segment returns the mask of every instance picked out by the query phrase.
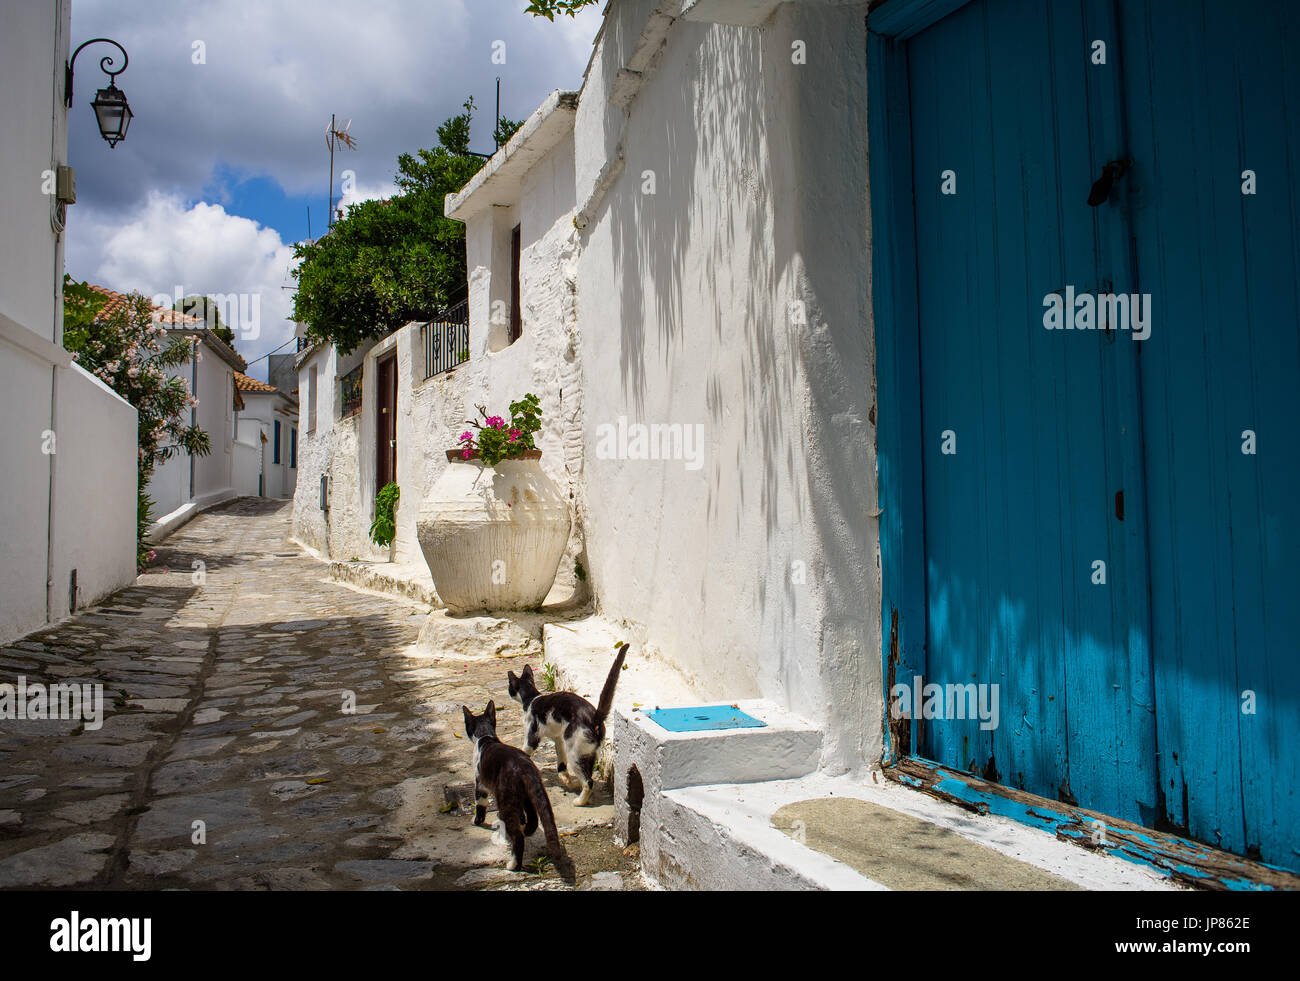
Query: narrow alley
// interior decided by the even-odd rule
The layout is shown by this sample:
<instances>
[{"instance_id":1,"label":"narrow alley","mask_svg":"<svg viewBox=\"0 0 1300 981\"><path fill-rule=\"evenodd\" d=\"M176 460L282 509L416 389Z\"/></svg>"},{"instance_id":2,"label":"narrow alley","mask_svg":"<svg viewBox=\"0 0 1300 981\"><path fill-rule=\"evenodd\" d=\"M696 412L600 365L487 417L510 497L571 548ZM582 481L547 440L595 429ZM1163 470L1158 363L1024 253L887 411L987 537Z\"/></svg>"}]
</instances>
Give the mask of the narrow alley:
<instances>
[{"instance_id":1,"label":"narrow alley","mask_svg":"<svg viewBox=\"0 0 1300 981\"><path fill-rule=\"evenodd\" d=\"M461 730L462 702L480 712L488 698L496 699L503 740L518 744L520 712L506 691L506 672L529 662L525 651L467 657L414 649L427 607L331 582L326 567L288 539L291 502L241 499L201 515L167 541L146 574L103 604L0 649L0 681L103 684L103 726L95 730L76 720L0 719L0 889L60 887L119 889L569 889L545 860L541 833L529 840L525 873L505 872L506 849L487 827L472 827L470 806L460 802L472 780L472 746ZM641 888L635 860L612 842L610 790L593 796L596 806L579 808L557 781L549 747L538 758L581 889Z\"/></svg>"}]
</instances>

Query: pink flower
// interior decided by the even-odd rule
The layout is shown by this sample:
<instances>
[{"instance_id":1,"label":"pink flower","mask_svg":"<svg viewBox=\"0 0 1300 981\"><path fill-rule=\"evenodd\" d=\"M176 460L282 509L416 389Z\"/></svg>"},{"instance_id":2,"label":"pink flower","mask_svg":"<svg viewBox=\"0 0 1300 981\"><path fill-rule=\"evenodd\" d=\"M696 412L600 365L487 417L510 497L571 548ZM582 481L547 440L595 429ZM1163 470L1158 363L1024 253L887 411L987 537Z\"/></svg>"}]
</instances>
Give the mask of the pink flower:
<instances>
[{"instance_id":1,"label":"pink flower","mask_svg":"<svg viewBox=\"0 0 1300 981\"><path fill-rule=\"evenodd\" d=\"M521 431L517 429L511 429L510 431L509 438L510 442L514 442L518 440L521 434Z\"/></svg>"},{"instance_id":2,"label":"pink flower","mask_svg":"<svg viewBox=\"0 0 1300 981\"><path fill-rule=\"evenodd\" d=\"M468 431L464 431L459 438L460 442L472 441L473 438L471 433Z\"/></svg>"},{"instance_id":3,"label":"pink flower","mask_svg":"<svg viewBox=\"0 0 1300 981\"><path fill-rule=\"evenodd\" d=\"M496 429L500 429L506 427L503 418L499 416L491 416L485 420L488 427Z\"/></svg>"},{"instance_id":4,"label":"pink flower","mask_svg":"<svg viewBox=\"0 0 1300 981\"><path fill-rule=\"evenodd\" d=\"M469 459L471 455L471 451L468 447L463 452L463 458Z\"/></svg>"}]
</instances>

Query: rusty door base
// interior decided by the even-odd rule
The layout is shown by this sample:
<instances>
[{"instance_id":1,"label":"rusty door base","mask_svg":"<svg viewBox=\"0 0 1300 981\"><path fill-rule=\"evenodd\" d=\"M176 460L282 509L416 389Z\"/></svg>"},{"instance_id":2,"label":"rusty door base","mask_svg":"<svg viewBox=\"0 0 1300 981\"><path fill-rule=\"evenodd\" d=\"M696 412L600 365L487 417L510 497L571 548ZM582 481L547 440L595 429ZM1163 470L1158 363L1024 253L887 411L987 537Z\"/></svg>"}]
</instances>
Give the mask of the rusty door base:
<instances>
[{"instance_id":1,"label":"rusty door base","mask_svg":"<svg viewBox=\"0 0 1300 981\"><path fill-rule=\"evenodd\" d=\"M1154 869L1189 887L1210 890L1300 890L1300 876L1270 865L1249 860L1212 847L1099 813L989 782L934 762L908 757L883 770L888 779L975 813L1003 816L1055 834L1058 839Z\"/></svg>"}]
</instances>

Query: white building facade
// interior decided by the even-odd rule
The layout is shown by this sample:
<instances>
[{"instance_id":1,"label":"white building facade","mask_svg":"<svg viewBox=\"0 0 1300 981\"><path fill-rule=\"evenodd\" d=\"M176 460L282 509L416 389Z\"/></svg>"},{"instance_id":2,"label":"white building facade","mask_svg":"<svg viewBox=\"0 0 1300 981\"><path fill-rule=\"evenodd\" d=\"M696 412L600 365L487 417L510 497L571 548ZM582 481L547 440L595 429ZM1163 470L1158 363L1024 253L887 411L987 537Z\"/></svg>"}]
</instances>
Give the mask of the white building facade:
<instances>
[{"instance_id":1,"label":"white building facade","mask_svg":"<svg viewBox=\"0 0 1300 981\"><path fill-rule=\"evenodd\" d=\"M64 65L70 50L70 3L66 0L33 3L3 0L0 83L7 96L1 102L0 180L6 184L0 198L0 391L0 459L5 460L0 486L0 505L6 540L0 559L0 643L45 624L133 582L135 574L137 419L135 409L75 363L63 348L62 292L66 206L57 193L57 168L67 165L67 109L64 104ZM80 97L75 111L90 112Z\"/></svg>"},{"instance_id":2,"label":"white building facade","mask_svg":"<svg viewBox=\"0 0 1300 981\"><path fill-rule=\"evenodd\" d=\"M235 382L243 407L236 409L235 488L238 495L274 498L292 498L295 493L299 437L297 402L292 396L274 386L235 372Z\"/></svg>"},{"instance_id":3,"label":"white building facade","mask_svg":"<svg viewBox=\"0 0 1300 981\"><path fill-rule=\"evenodd\" d=\"M529 391L543 401L542 464L572 502L572 536L552 595L592 599L596 613L712 698L770 698L823 731L823 766L839 773L880 761L882 692L876 551L870 313L865 278L837 275L846 255L867 256L865 194L846 207L840 186L867 183L862 137L846 120L864 112L865 5L784 4L760 29L662 16L656 2L622 0L610 5L581 92L554 92L460 193L448 197L444 214L467 224L469 360L425 380L420 324L410 324L366 350L344 357L321 345L298 356L305 434L294 526L299 539L333 557L420 562L414 524L423 492L435 481L476 403L498 412ZM397 365L398 539L390 554L367 541L374 506L378 363L392 355ZM846 54L862 38L857 60L813 65L791 63L792 44L800 38ZM343 407L342 379L359 369L364 384L354 412ZM827 93L845 120L821 126ZM810 121L794 141L788 127L802 113ZM330 477L323 510L319 477Z\"/></svg>"}]
</instances>

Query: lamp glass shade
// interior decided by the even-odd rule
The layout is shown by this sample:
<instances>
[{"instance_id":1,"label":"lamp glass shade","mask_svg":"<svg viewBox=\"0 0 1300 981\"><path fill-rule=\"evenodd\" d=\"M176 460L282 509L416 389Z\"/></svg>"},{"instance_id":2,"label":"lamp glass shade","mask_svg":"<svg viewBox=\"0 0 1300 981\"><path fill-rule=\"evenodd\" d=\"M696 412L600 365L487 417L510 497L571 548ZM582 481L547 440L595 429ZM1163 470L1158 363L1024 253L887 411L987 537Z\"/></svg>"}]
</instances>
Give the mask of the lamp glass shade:
<instances>
[{"instance_id":1,"label":"lamp glass shade","mask_svg":"<svg viewBox=\"0 0 1300 981\"><path fill-rule=\"evenodd\" d=\"M96 115L98 126L102 136L112 147L125 138L130 121L133 115L123 91L113 85L106 89L99 89L91 105Z\"/></svg>"}]
</instances>

